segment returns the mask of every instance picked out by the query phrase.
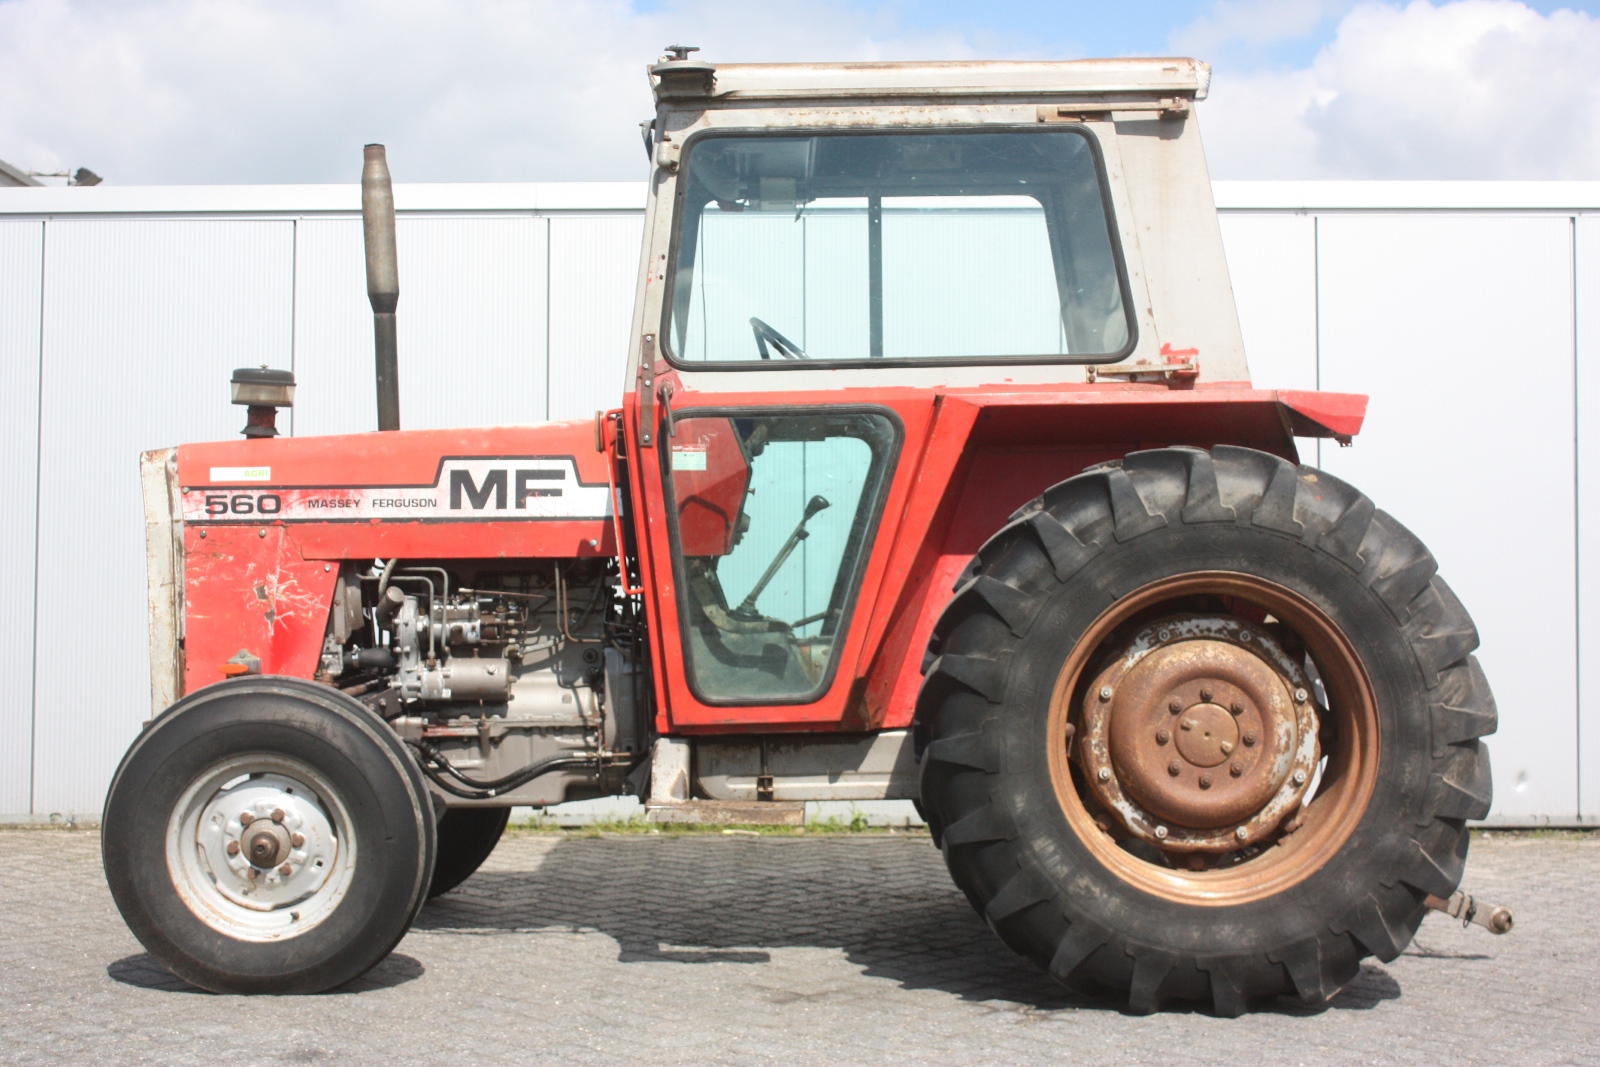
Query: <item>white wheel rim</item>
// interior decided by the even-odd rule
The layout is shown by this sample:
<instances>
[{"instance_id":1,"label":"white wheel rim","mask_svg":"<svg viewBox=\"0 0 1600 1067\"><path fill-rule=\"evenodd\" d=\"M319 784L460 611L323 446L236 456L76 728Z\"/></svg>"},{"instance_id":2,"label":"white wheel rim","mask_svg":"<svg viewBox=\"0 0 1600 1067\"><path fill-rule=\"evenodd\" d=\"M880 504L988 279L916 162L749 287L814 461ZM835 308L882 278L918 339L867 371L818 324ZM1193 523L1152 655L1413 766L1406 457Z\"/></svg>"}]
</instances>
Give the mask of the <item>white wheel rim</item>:
<instances>
[{"instance_id":1,"label":"white wheel rim","mask_svg":"<svg viewBox=\"0 0 1600 1067\"><path fill-rule=\"evenodd\" d=\"M262 942L286 940L305 934L327 919L344 899L355 871L356 849L348 812L326 780L308 765L288 757L261 754L233 757L206 770L189 786L174 807L166 832L166 860L173 883L188 909L210 928L235 939ZM271 863L252 862L252 855Z\"/></svg>"}]
</instances>

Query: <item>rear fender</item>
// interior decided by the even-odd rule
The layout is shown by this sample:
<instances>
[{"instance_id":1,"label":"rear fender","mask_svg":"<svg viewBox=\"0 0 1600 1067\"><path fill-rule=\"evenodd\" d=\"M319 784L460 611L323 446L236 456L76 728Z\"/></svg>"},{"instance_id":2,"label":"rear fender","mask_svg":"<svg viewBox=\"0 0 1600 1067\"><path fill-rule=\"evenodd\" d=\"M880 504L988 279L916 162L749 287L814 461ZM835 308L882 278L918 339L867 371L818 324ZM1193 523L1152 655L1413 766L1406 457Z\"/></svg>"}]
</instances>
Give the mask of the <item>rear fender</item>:
<instances>
[{"instance_id":1,"label":"rear fender","mask_svg":"<svg viewBox=\"0 0 1600 1067\"><path fill-rule=\"evenodd\" d=\"M1094 465L1147 449L1178 445L1208 448L1221 444L1251 447L1298 461L1294 437L1331 437L1347 443L1361 428L1368 398L1353 394L1253 390L1241 385L1172 390L1161 387L1080 389L1068 392L954 393L941 397L898 539L874 616L873 659L865 672L864 705L856 710L858 728L909 727L922 677L923 658L935 624L976 551L1024 505L1046 490Z\"/></svg>"}]
</instances>

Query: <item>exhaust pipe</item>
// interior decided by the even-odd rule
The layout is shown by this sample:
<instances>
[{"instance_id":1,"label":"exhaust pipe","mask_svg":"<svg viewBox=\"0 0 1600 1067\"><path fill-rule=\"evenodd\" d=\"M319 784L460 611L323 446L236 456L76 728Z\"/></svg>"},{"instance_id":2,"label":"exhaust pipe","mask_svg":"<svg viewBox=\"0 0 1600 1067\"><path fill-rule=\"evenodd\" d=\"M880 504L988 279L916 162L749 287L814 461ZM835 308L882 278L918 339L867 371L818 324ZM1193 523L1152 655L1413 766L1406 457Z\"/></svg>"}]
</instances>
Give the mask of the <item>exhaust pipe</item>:
<instances>
[{"instance_id":1,"label":"exhaust pipe","mask_svg":"<svg viewBox=\"0 0 1600 1067\"><path fill-rule=\"evenodd\" d=\"M400 429L396 324L395 313L399 294L392 184L383 144L365 145L362 181L362 209L368 293L374 316L378 430L391 431Z\"/></svg>"}]
</instances>

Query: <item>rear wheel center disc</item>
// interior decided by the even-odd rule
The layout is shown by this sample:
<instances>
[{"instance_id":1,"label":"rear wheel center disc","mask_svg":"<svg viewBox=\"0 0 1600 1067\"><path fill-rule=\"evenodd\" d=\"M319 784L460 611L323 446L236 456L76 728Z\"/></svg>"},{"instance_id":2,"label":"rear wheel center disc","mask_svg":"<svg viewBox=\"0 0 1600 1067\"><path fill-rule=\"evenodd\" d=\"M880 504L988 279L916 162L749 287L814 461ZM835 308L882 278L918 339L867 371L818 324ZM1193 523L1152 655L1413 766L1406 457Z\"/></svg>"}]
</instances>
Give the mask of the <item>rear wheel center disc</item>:
<instances>
[{"instance_id":1,"label":"rear wheel center disc","mask_svg":"<svg viewBox=\"0 0 1600 1067\"><path fill-rule=\"evenodd\" d=\"M1239 728L1227 710L1213 703L1199 703L1180 713L1179 727L1175 734L1177 750L1182 758L1194 766L1206 768L1213 767L1225 761L1237 747L1240 734Z\"/></svg>"}]
</instances>

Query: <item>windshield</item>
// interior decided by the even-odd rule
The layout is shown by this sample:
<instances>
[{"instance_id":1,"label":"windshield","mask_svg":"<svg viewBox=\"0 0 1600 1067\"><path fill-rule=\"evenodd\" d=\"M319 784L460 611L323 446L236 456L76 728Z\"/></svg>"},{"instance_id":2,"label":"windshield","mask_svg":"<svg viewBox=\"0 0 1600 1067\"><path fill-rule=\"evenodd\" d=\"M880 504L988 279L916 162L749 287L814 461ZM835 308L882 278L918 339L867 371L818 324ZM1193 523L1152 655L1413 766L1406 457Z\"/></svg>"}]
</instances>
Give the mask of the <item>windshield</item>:
<instances>
[{"instance_id":1,"label":"windshield","mask_svg":"<svg viewBox=\"0 0 1600 1067\"><path fill-rule=\"evenodd\" d=\"M1130 346L1132 333L1098 166L1088 136L1079 129L1025 131L702 137L689 145L669 311L671 352L681 362L789 362L801 360L1119 358Z\"/></svg>"}]
</instances>

